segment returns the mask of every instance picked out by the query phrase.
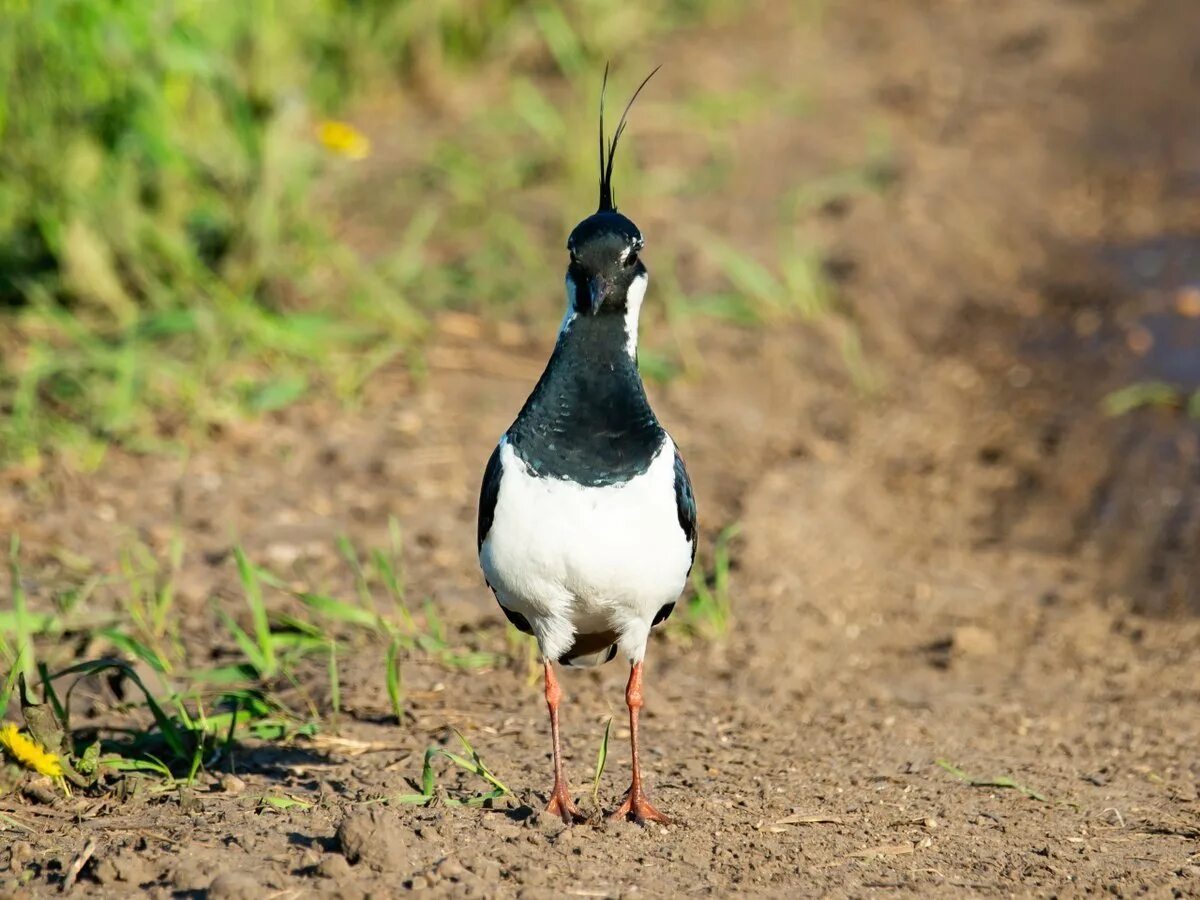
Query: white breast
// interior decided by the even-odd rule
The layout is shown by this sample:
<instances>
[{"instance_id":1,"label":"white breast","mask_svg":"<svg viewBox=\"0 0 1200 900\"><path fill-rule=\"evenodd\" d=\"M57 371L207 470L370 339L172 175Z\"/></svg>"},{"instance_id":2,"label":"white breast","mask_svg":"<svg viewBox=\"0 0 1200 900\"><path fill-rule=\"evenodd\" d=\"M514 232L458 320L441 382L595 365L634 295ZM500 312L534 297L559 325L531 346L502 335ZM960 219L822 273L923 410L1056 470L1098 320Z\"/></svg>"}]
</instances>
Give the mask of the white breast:
<instances>
[{"instance_id":1,"label":"white breast","mask_svg":"<svg viewBox=\"0 0 1200 900\"><path fill-rule=\"evenodd\" d=\"M530 623L547 657L556 658L569 648L575 634L616 630L621 648L634 661L641 658L654 616L663 605L676 601L685 586L692 550L679 524L674 489L674 444L667 437L646 472L622 484L588 488L563 479L535 477L503 439L499 455L503 472L492 527L480 550L483 571L504 606L522 614Z\"/></svg>"}]
</instances>

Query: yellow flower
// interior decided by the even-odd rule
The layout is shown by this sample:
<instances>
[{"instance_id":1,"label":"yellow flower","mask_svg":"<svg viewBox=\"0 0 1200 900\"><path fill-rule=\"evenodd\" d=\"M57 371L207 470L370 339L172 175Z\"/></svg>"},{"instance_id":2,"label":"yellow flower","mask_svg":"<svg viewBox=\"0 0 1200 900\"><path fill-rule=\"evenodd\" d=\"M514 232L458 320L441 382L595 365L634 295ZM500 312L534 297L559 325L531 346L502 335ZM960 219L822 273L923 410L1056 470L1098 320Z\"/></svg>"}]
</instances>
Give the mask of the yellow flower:
<instances>
[{"instance_id":1,"label":"yellow flower","mask_svg":"<svg viewBox=\"0 0 1200 900\"><path fill-rule=\"evenodd\" d=\"M0 726L0 744L15 761L43 775L58 779L64 778L64 770L58 756L44 749L35 741L19 732L16 725L10 722Z\"/></svg>"},{"instance_id":2,"label":"yellow flower","mask_svg":"<svg viewBox=\"0 0 1200 900\"><path fill-rule=\"evenodd\" d=\"M335 120L324 120L318 124L317 135L319 140L328 150L349 159L360 160L368 156L371 148L370 141L364 134L348 123Z\"/></svg>"}]
</instances>

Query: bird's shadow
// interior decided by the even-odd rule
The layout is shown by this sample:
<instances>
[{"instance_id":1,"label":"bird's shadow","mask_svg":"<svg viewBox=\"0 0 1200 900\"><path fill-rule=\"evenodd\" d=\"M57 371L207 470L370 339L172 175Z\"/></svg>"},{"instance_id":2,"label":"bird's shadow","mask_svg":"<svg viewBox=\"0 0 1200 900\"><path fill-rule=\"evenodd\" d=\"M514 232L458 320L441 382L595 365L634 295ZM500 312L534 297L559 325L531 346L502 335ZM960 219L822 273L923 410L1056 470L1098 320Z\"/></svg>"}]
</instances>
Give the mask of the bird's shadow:
<instances>
[{"instance_id":1,"label":"bird's shadow","mask_svg":"<svg viewBox=\"0 0 1200 900\"><path fill-rule=\"evenodd\" d=\"M490 815L501 815L513 822L519 824L525 824L539 814L536 808L527 803L522 803L521 805L511 808L497 808L485 809L485 812Z\"/></svg>"}]
</instances>

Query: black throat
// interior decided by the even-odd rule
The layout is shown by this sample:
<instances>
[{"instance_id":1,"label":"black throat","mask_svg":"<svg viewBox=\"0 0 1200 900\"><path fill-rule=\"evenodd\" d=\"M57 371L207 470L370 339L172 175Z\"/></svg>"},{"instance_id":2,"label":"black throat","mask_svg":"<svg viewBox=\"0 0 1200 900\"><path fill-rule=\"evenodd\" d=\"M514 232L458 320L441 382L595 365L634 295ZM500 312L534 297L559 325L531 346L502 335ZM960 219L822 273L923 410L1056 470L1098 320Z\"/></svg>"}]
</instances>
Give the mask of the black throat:
<instances>
[{"instance_id":1,"label":"black throat","mask_svg":"<svg viewBox=\"0 0 1200 900\"><path fill-rule=\"evenodd\" d=\"M635 361L628 353L624 316L612 313L596 315L577 315L559 337L556 347L539 381L506 436L518 457L538 476L562 478L590 487L623 483L646 471L666 436L651 409Z\"/></svg>"}]
</instances>

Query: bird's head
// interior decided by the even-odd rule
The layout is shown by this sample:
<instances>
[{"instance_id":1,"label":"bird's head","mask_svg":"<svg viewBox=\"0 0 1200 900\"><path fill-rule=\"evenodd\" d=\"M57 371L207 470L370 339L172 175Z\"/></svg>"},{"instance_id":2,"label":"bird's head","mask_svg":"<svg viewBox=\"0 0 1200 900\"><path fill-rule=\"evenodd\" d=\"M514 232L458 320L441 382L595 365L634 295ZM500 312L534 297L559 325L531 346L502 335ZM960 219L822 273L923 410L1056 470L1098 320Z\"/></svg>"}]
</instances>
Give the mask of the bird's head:
<instances>
[{"instance_id":1,"label":"bird's head","mask_svg":"<svg viewBox=\"0 0 1200 900\"><path fill-rule=\"evenodd\" d=\"M623 314L628 306L631 290L639 290L644 293L647 270L639 255L643 245L642 233L630 219L613 209L598 212L580 222L572 231L567 246L570 257L566 276L568 295L577 314L596 315L612 313Z\"/></svg>"},{"instance_id":2,"label":"bird's head","mask_svg":"<svg viewBox=\"0 0 1200 900\"><path fill-rule=\"evenodd\" d=\"M639 93L657 70L652 71L634 93L626 107L606 151L604 128L604 93L608 71L606 66L600 104L600 199L598 211L581 221L572 231L566 243L570 258L566 276L568 298L573 312L578 315L625 314L632 312L635 316L645 291L648 275L640 256L644 241L640 229L626 216L618 212L613 199L612 180L614 154L625 127L628 113Z\"/></svg>"}]
</instances>

